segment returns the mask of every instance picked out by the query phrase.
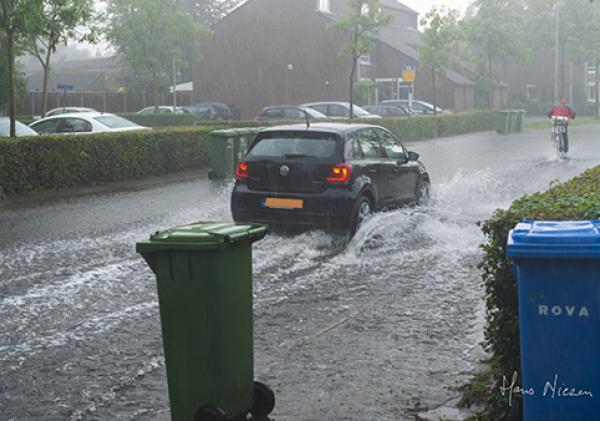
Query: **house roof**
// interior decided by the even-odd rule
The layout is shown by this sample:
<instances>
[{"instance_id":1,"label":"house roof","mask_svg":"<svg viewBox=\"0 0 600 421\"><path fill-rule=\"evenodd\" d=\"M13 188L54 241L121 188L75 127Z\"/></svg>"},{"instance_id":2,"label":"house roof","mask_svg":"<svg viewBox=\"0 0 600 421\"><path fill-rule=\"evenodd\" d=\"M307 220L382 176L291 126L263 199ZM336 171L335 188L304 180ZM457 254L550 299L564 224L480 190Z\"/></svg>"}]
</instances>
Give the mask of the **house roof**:
<instances>
[{"instance_id":1,"label":"house roof","mask_svg":"<svg viewBox=\"0 0 600 421\"><path fill-rule=\"evenodd\" d=\"M380 0L380 5L384 7L401 11L416 15L420 14L419 13L400 2L396 0Z\"/></svg>"},{"instance_id":2,"label":"house roof","mask_svg":"<svg viewBox=\"0 0 600 421\"><path fill-rule=\"evenodd\" d=\"M380 29L378 33L373 38L385 44L404 55L418 62L420 61L418 50L402 41L407 39L416 46L420 43L420 33L396 26L389 26ZM475 86L475 83L458 72L450 69L446 73L446 78L456 85L465 86ZM322 16L332 21L336 19L335 15L320 12L316 12Z\"/></svg>"}]
</instances>

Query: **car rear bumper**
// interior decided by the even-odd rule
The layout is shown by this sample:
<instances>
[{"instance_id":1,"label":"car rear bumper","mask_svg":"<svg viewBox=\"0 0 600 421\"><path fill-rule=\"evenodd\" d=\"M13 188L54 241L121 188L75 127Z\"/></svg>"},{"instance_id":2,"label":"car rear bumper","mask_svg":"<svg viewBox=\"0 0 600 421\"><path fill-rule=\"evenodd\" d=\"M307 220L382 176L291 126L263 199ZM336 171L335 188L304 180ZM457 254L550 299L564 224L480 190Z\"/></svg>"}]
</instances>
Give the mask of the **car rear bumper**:
<instances>
[{"instance_id":1,"label":"car rear bumper","mask_svg":"<svg viewBox=\"0 0 600 421\"><path fill-rule=\"evenodd\" d=\"M237 183L232 194L231 207L233 217L236 222L252 222L282 225L314 227L349 228L356 195L352 190L345 188L329 188L320 193L289 193L291 194L250 190L246 185ZM303 209L282 209L265 207L265 198L299 199L303 200Z\"/></svg>"}]
</instances>

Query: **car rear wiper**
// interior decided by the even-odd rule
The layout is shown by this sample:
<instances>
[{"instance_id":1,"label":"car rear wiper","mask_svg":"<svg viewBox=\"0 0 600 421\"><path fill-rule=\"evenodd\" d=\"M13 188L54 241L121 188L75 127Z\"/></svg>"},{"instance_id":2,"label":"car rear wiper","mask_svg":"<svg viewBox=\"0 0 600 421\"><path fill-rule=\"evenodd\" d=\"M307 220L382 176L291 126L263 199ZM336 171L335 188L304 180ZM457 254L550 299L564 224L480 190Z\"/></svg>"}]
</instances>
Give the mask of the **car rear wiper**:
<instances>
[{"instance_id":1,"label":"car rear wiper","mask_svg":"<svg viewBox=\"0 0 600 421\"><path fill-rule=\"evenodd\" d=\"M288 159L299 158L316 158L315 156L300 154L285 154L284 157Z\"/></svg>"}]
</instances>

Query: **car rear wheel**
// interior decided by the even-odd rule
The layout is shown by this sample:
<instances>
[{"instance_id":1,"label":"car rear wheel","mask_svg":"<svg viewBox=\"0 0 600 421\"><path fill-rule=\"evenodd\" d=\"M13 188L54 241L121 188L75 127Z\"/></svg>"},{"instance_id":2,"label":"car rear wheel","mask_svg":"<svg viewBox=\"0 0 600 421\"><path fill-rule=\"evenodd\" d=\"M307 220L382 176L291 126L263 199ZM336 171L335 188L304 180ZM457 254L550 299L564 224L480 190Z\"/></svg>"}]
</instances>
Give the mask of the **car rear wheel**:
<instances>
[{"instance_id":1,"label":"car rear wheel","mask_svg":"<svg viewBox=\"0 0 600 421\"><path fill-rule=\"evenodd\" d=\"M373 206L371 201L369 197L363 194L356 203L353 212L351 224L351 235L354 235L358 229L365 219L373 213Z\"/></svg>"},{"instance_id":2,"label":"car rear wheel","mask_svg":"<svg viewBox=\"0 0 600 421\"><path fill-rule=\"evenodd\" d=\"M430 182L424 179L418 182L416 193L416 198L415 203L416 201L417 206L425 206L429 203L430 197Z\"/></svg>"}]
</instances>

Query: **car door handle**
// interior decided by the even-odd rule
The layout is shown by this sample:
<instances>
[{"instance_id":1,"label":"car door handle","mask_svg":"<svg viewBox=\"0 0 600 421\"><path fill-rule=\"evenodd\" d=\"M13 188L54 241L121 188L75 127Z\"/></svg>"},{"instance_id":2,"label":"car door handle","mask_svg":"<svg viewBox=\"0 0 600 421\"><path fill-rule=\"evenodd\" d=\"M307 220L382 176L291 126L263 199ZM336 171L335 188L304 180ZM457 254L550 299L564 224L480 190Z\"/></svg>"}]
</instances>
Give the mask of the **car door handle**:
<instances>
[{"instance_id":1,"label":"car door handle","mask_svg":"<svg viewBox=\"0 0 600 421\"><path fill-rule=\"evenodd\" d=\"M394 166L393 167L393 172L396 173L400 173L401 171L401 167L396 165Z\"/></svg>"},{"instance_id":2,"label":"car door handle","mask_svg":"<svg viewBox=\"0 0 600 421\"><path fill-rule=\"evenodd\" d=\"M375 174L377 173L377 169L375 168L369 168L367 172L371 174Z\"/></svg>"}]
</instances>

